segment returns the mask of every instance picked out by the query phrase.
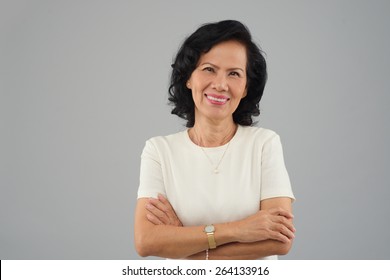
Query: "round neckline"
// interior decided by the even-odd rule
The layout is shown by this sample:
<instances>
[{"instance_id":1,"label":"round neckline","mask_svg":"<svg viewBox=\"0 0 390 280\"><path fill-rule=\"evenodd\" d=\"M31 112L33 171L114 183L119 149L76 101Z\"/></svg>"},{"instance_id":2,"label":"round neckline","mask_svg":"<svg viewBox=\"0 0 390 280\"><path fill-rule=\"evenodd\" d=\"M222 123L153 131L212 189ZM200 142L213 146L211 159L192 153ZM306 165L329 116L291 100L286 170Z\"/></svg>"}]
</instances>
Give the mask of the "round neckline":
<instances>
[{"instance_id":1,"label":"round neckline","mask_svg":"<svg viewBox=\"0 0 390 280\"><path fill-rule=\"evenodd\" d=\"M241 132L242 127L240 126L242 125L239 125L238 124L237 129L231 140L223 145L214 147L202 147L194 143L189 136L189 132L188 134L190 128L189 128L184 131L185 137L187 141L192 146L197 148L197 149L201 148L205 150L217 150L225 148L230 143L232 144Z\"/></svg>"}]
</instances>

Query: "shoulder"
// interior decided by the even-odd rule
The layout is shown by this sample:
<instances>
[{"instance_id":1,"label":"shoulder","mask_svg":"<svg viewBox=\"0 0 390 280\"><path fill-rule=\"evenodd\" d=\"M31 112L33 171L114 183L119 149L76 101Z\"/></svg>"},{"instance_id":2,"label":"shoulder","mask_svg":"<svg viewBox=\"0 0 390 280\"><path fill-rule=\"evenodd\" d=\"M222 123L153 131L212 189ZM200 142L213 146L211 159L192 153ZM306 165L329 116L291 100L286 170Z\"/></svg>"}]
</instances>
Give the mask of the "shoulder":
<instances>
[{"instance_id":1,"label":"shoulder","mask_svg":"<svg viewBox=\"0 0 390 280\"><path fill-rule=\"evenodd\" d=\"M150 143L156 146L164 145L168 144L175 144L184 140L186 131L181 131L176 133L175 133L164 136L155 136L151 138L146 141L148 143Z\"/></svg>"},{"instance_id":2,"label":"shoulder","mask_svg":"<svg viewBox=\"0 0 390 280\"><path fill-rule=\"evenodd\" d=\"M273 139L278 139L280 138L278 134L274 131L273 130L261 127L249 126L240 126L240 129L241 139L244 139L246 141L251 141L263 143L270 141Z\"/></svg>"},{"instance_id":3,"label":"shoulder","mask_svg":"<svg viewBox=\"0 0 390 280\"><path fill-rule=\"evenodd\" d=\"M159 153L157 154L169 152L185 144L186 138L186 130L183 131L171 134L164 136L156 136L151 138L146 141L144 151L150 151L154 153Z\"/></svg>"}]
</instances>

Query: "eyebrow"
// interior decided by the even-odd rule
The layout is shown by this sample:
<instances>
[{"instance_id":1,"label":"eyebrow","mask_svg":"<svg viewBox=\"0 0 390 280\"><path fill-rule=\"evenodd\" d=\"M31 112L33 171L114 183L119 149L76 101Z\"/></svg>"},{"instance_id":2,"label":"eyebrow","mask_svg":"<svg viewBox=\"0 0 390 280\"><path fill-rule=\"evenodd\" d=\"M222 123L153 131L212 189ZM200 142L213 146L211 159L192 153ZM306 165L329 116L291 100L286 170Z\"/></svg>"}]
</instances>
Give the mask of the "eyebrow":
<instances>
[{"instance_id":1,"label":"eyebrow","mask_svg":"<svg viewBox=\"0 0 390 280\"><path fill-rule=\"evenodd\" d=\"M200 65L201 66L202 66L206 64L208 64L218 69L221 68L212 63L208 62L205 62ZM242 68L236 67L231 68L227 69L230 71L235 70L239 70L245 73L245 72Z\"/></svg>"}]
</instances>

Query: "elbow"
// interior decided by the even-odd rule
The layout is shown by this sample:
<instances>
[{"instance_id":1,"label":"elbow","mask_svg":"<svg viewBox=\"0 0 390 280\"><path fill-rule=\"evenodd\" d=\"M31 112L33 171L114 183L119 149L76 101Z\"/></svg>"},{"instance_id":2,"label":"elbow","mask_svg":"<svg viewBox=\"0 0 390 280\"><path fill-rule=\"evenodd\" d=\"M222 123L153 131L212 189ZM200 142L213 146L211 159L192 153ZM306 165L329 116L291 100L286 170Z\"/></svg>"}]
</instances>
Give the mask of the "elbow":
<instances>
[{"instance_id":1,"label":"elbow","mask_svg":"<svg viewBox=\"0 0 390 280\"><path fill-rule=\"evenodd\" d=\"M136 235L135 238L135 249L139 256L144 257L152 256L153 254L153 250L152 252L153 247L146 236L144 235Z\"/></svg>"},{"instance_id":2,"label":"elbow","mask_svg":"<svg viewBox=\"0 0 390 280\"><path fill-rule=\"evenodd\" d=\"M143 257L147 257L151 255L146 247L141 244L137 244L136 242L136 252L137 252L139 256Z\"/></svg>"},{"instance_id":3,"label":"elbow","mask_svg":"<svg viewBox=\"0 0 390 280\"><path fill-rule=\"evenodd\" d=\"M135 247L136 251L139 256L144 257L154 256L163 258L178 259L187 257L169 249L173 246L166 245L161 244L163 243L157 241L156 237L153 237L153 235L147 234L135 234Z\"/></svg>"},{"instance_id":4,"label":"elbow","mask_svg":"<svg viewBox=\"0 0 390 280\"><path fill-rule=\"evenodd\" d=\"M280 242L281 243L277 245L275 249L276 249L275 255L287 255L289 252L292 246L292 241L291 239L288 243L284 243Z\"/></svg>"}]
</instances>

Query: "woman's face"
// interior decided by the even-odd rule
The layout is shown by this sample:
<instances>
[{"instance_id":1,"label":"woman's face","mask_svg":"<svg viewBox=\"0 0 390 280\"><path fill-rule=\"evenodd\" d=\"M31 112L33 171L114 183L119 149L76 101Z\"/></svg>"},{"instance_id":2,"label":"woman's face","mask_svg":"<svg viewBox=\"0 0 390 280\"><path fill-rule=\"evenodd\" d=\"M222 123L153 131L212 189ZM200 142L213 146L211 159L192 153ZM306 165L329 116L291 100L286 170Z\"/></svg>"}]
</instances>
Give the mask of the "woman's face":
<instances>
[{"instance_id":1,"label":"woman's face","mask_svg":"<svg viewBox=\"0 0 390 280\"><path fill-rule=\"evenodd\" d=\"M247 60L246 49L244 45L236 41L227 41L218 44L211 48L209 52L201 55L196 68L192 73L190 78L187 83L187 87L191 90L195 105L195 120L202 118L206 118L215 121L232 120L232 114L237 108L241 99L246 96L246 87L247 81L246 68Z\"/></svg>"}]
</instances>

